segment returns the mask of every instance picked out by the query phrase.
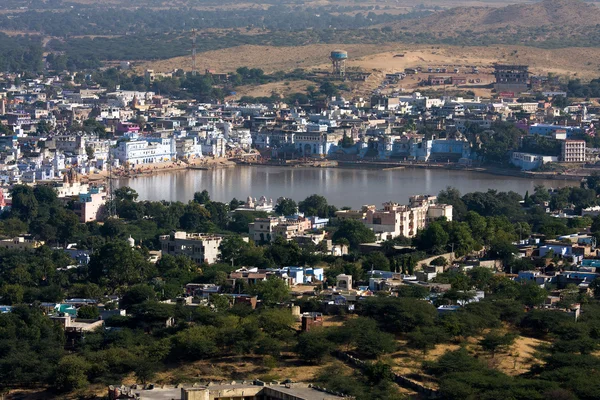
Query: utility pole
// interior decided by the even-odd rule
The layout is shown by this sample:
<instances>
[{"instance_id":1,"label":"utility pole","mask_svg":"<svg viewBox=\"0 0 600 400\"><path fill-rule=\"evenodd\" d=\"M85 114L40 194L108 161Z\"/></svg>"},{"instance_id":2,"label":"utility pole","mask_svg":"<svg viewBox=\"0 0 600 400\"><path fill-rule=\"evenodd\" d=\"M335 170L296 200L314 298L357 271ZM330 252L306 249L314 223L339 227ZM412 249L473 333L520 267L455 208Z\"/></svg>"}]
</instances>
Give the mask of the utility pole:
<instances>
[{"instance_id":1,"label":"utility pole","mask_svg":"<svg viewBox=\"0 0 600 400\"><path fill-rule=\"evenodd\" d=\"M114 195L115 187L114 189L113 168L113 150L109 145L108 162L108 173L109 171L108 179L109 201L109 208L108 212L109 214L109 218L117 217L116 209L116 205L114 199Z\"/></svg>"}]
</instances>

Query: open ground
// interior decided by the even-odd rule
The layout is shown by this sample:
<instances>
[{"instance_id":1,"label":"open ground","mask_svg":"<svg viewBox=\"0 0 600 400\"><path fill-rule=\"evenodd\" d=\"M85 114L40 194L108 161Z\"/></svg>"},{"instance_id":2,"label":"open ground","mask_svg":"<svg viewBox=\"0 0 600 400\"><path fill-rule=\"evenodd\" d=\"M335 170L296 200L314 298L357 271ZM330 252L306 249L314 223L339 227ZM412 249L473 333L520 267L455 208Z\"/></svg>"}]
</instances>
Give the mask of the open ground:
<instances>
[{"instance_id":1,"label":"open ground","mask_svg":"<svg viewBox=\"0 0 600 400\"><path fill-rule=\"evenodd\" d=\"M590 80L600 76L600 48L583 48L545 49L521 46L505 46L497 45L476 47L433 45L406 45L389 43L380 45L371 44L359 45L312 45L293 47L255 46L247 45L221 50L205 52L198 55L199 70L208 69L223 73L235 71L238 67L261 68L267 73L278 71L288 71L298 68L310 70L328 70L330 66L328 58L331 50L338 48L346 49L350 55L347 64L348 69L356 69L374 74L366 82L352 85L353 92L360 94L367 94L380 85L387 73L399 72L407 68L421 67L426 71L428 67L448 67L450 71L459 67L459 75L470 71L470 66L479 66L481 73L478 77L481 84L491 83L493 78L489 74L494 63L509 63L529 65L532 73L537 74L553 73L565 78L579 78L583 80ZM275 92L283 95L296 91L304 91L311 82L301 82L281 83L238 88L236 95L265 96ZM177 69L190 70L191 64L190 57L178 57L172 59L142 63L136 66L138 73L150 68L160 73ZM396 88L411 92L415 89L420 79L426 78L427 72L417 77L401 81Z\"/></svg>"}]
</instances>

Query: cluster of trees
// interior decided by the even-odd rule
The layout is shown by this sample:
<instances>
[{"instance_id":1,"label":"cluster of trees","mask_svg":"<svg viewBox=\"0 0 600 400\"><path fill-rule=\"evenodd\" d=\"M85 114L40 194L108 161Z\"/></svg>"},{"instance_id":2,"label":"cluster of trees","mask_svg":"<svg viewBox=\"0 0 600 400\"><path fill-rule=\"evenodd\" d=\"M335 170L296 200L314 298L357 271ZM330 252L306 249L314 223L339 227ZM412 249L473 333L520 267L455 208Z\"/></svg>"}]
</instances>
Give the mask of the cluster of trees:
<instances>
[{"instance_id":1,"label":"cluster of trees","mask_svg":"<svg viewBox=\"0 0 600 400\"><path fill-rule=\"evenodd\" d=\"M460 301L460 295L476 288L486 292L486 300L466 305L457 312L440 315L432 304L423 300L430 293L417 291L401 291L398 298L388 297L373 297L359 304L358 318L349 319L342 326L310 331L299 336L297 351L300 356L313 363L321 363L335 350L349 352L364 359L376 359L396 351L398 344L393 338L405 338L408 347L427 352L440 343L467 343L469 337L478 338L477 347L492 359L499 353L506 353L520 334L552 341L549 346L540 348L543 364L534 366L527 375L514 377L505 374L491 367L464 346L455 351L449 351L434 362L424 362L424 371L439 380L441 397L451 399L495 399L499 398L536 399L571 398L594 399L599 388L596 384L586 385L580 381L588 370L599 364L598 358L590 354L598 349L600 338L597 331L600 306L590 297L577 295L578 290L574 289L570 304L577 302L584 303L582 317L576 322L565 312L539 309L525 312L525 308L543 304L547 291L534 284L519 284L505 277L496 276L486 268L476 268L466 274L457 272L444 278L446 283L451 283L453 289L438 297L436 303ZM350 392L359 393L369 382L373 368L380 371L391 366L380 361L369 364L356 384L346 384ZM320 380L342 390L343 386L337 378L320 376ZM364 341L364 336L378 339Z\"/></svg>"},{"instance_id":2,"label":"cluster of trees","mask_svg":"<svg viewBox=\"0 0 600 400\"><path fill-rule=\"evenodd\" d=\"M517 249L512 243L529 237L531 233L538 233L550 238L577 232L581 228L591 226L592 233L600 238L600 222L589 217L578 217L566 219L555 218L548 215L545 210L547 204L553 210L561 210L573 207L574 213L579 214L582 208L598 205L598 193L600 193L599 178L593 175L582 187L569 187L561 188L551 195L544 186L537 186L532 194L526 193L525 198L514 192L498 192L494 190L469 193L463 196L454 188L441 191L438 197L439 202L453 205L453 221L439 220L433 222L419 232L412 242L419 250L428 254L438 254L454 251L459 256L486 249L489 256L504 259L507 270L515 272L522 269L533 269L535 266L522 260L518 262L512 259Z\"/></svg>"},{"instance_id":3,"label":"cluster of trees","mask_svg":"<svg viewBox=\"0 0 600 400\"><path fill-rule=\"evenodd\" d=\"M189 8L163 8L156 10L142 7L133 9L97 7L83 9L79 8L62 12L47 12L29 11L3 14L0 18L0 28L10 30L25 30L57 37L65 37L87 35L119 35L165 33L188 30L192 28L200 30L210 29L255 28L273 30L296 31L311 29L349 29L369 26L392 21L398 19L395 14L367 12L341 13L325 7L284 6L278 5L267 9L252 7L236 12L229 10L213 10ZM401 18L422 16L427 13L422 11Z\"/></svg>"},{"instance_id":4,"label":"cluster of trees","mask_svg":"<svg viewBox=\"0 0 600 400\"><path fill-rule=\"evenodd\" d=\"M570 97L585 98L600 97L600 78L595 79L587 83L582 82L580 79L569 80L566 86L567 96Z\"/></svg>"},{"instance_id":5,"label":"cluster of trees","mask_svg":"<svg viewBox=\"0 0 600 400\"><path fill-rule=\"evenodd\" d=\"M433 295L422 287L406 285L398 290L398 298L379 294L357 304L356 317L346 319L342 325L296 334L290 311L280 306L291 298L284 281L273 278L253 285L228 281L227 274L239 266L325 265L328 282L341 273L351 274L357 282L365 282L369 269L396 270L411 274L419 261L432 254L453 250L460 255L485 247L495 256L504 258L511 271L536 268L531 261L513 260L514 241L535 232L558 235L591 223L593 233L600 234L600 220L572 219L567 223L547 216L541 206L557 197L580 207L600 192L600 178L592 175L581 188L568 188L551 197L543 186L523 198L514 192L477 192L463 195L451 187L439 194L439 201L454 205L455 221L435 220L412 241L418 251L399 253L394 246L411 242L403 237L383 243L380 250L362 256L356 251L358 244L374 240L373 232L358 221L348 220L331 225L334 242L351 245L352 253L340 259L324 255L318 245L302 247L282 239L264 245L250 244L234 233L247 232L248 222L265 213L229 212L242 204L234 198L230 203L214 202L206 191L196 193L190 203L138 201L138 193L126 186L115 191L115 206L122 219L109 219L103 224L79 224L74 213L60 203L51 187L13 187L13 208L0 219L0 230L6 237L29 231L51 242L75 242L94 251L86 267L66 268L74 262L63 253L44 246L30 252L0 249L0 295L4 304L15 305L12 313L0 314L0 387L52 384L57 391L73 391L94 383L115 383L132 372L140 382L151 381L155 373L179 363L229 355L252 354L263 358L266 369L277 363L283 352L295 352L304 362L321 364L335 351L344 351L372 361L359 375L338 374L328 377L325 370L316 379L328 387L362 398L393 399L391 365L381 361L398 349L400 338L408 347L426 353L440 343L467 343L468 338L492 358L508 349L518 333L553 341L543 352L544 365L534 367L527 377L511 377L489 368L464 349L449 353L423 368L439 380L443 398L483 398L550 399L562 393L590 400L598 385L582 385L578 377L585 369L600 366L593 355L600 343L600 305L573 287L561 299L561 306L583 305L582 317L576 323L565 313L540 309L524 312L543 303L549 292L534 284L521 284L482 268L438 274L435 281L451 285L447 292ZM41 313L38 302L59 302L67 296L98 299L109 304L109 294L120 294L120 306L128 311L128 317L111 317L106 324L120 329L90 333L67 354L62 332ZM157 236L176 230L231 233L222 243L222 263L200 266L185 257L164 255L155 265L148 261L148 249L157 248ZM212 295L210 308L159 303L181 294L183 285L190 282L219 284L224 292L256 295L264 305L258 311L240 303L232 307L226 295ZM288 198L278 204L275 212L286 216L297 211L329 218L337 211L321 196L313 195L298 203ZM452 313L439 314L435 306L461 303L473 298L475 289L485 291L486 298ZM303 311L324 311L318 295L297 300ZM98 310L92 307L82 307L80 317L97 318ZM133 248L124 240L131 234L140 245ZM600 294L600 279L590 286ZM440 257L432 263L442 265L446 262ZM174 317L175 326L164 324Z\"/></svg>"},{"instance_id":6,"label":"cluster of trees","mask_svg":"<svg viewBox=\"0 0 600 400\"><path fill-rule=\"evenodd\" d=\"M255 312L248 306L229 307L229 300L224 297L212 299L216 308L175 306L160 303L155 300L154 291L139 285L125 293L122 306L127 308L128 316L109 319L106 324L119 330L100 330L86 334L85 341L79 342L69 354L64 350L65 338L60 326L43 315L41 309L18 306L10 313L0 315L2 354L0 362L0 388L24 387L32 385L47 384L57 391L66 392L85 388L89 383L112 384L133 371L139 382L149 382L156 373L169 365L220 356L254 354L277 359L282 351L291 351L295 342L294 319L289 309L265 308ZM165 321L172 317L181 322L172 328L165 327Z\"/></svg>"},{"instance_id":7,"label":"cluster of trees","mask_svg":"<svg viewBox=\"0 0 600 400\"><path fill-rule=\"evenodd\" d=\"M43 51L39 37L35 36L9 36L4 33L0 33L0 70L4 71L17 72L29 71L30 72L43 72L43 64L42 59Z\"/></svg>"}]
</instances>

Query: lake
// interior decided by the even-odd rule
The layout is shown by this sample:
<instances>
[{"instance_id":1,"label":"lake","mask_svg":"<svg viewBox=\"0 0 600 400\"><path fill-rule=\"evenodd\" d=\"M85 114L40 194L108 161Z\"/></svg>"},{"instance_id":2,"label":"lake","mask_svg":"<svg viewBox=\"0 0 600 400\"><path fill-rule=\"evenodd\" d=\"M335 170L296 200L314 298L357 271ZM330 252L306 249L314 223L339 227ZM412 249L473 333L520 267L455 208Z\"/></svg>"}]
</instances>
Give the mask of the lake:
<instances>
[{"instance_id":1,"label":"lake","mask_svg":"<svg viewBox=\"0 0 600 400\"><path fill-rule=\"evenodd\" d=\"M541 183L547 187L561 187L578 184L574 181L531 179L500 176L470 171L419 169L381 170L369 169L321 168L302 167L298 168L262 166L235 166L237 167L209 170L186 170L118 180L117 186L130 186L138 192L140 200L164 200L188 202L195 192L207 190L214 201L229 202L233 197L243 201L249 196L258 198L263 195L274 200L280 197L287 197L299 201L314 193L325 196L329 203L338 207L347 206L356 208L366 204L380 205L386 201L394 201L406 205L409 196L420 194L435 194L449 186L457 188L462 194L475 191L486 191L491 188L500 191L514 191L524 195L526 191L532 193L535 186Z\"/></svg>"}]
</instances>

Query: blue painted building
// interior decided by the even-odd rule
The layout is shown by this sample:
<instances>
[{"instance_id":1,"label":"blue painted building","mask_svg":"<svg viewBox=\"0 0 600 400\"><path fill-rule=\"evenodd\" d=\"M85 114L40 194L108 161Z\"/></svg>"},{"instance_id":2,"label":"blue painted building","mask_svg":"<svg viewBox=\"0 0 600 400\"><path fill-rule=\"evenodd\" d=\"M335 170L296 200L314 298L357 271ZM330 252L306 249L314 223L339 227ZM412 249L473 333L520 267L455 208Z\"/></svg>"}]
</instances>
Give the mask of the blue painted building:
<instances>
[{"instance_id":1,"label":"blue painted building","mask_svg":"<svg viewBox=\"0 0 600 400\"><path fill-rule=\"evenodd\" d=\"M568 139L574 135L585 133L581 127L568 126L564 126L548 124L534 124L529 127L529 134L533 135L548 136L552 136L555 132L560 131L565 131Z\"/></svg>"}]
</instances>

